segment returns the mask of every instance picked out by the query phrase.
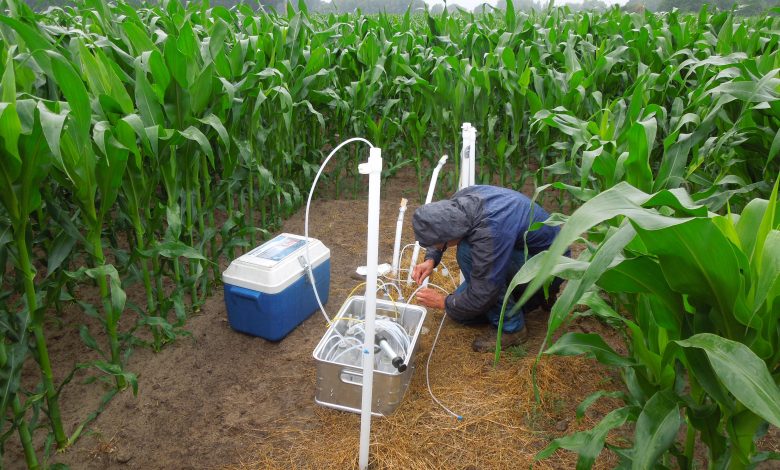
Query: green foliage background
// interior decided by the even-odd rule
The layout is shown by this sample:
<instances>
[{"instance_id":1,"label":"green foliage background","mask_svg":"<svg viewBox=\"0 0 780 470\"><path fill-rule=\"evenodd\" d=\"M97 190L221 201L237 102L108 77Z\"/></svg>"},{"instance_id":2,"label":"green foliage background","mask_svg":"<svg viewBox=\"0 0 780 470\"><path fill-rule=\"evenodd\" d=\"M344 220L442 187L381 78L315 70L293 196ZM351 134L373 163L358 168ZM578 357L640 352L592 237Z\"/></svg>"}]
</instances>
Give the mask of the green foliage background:
<instances>
[{"instance_id":1,"label":"green foliage background","mask_svg":"<svg viewBox=\"0 0 780 470\"><path fill-rule=\"evenodd\" d=\"M722 331L707 322L713 308L697 286L675 286L674 296L697 294L704 300L674 303L699 326L732 342L748 327L755 330L739 344L751 350L744 356L777 375L777 321L755 324L743 315L749 305L762 315L775 310L755 292L774 292L777 260L762 250L775 242L776 225L767 201L780 169L780 19L774 16L741 17L729 11L670 12L580 11L567 7L523 12L507 1L506 10L430 14L406 8L402 14L314 13L303 3L265 12L243 3L234 7L173 1L143 5L90 0L35 12L19 1L3 0L0 23L0 289L0 445L17 435L33 469L56 449L70 446L99 411L83 417L75 428L66 428L57 403L60 391L82 369L109 385L105 404L116 392L136 386L135 376L125 368L127 355L136 347L161 348L183 334L186 321L220 283L219 263L262 240L299 208L327 149L350 136L364 136L383 150L386 178L405 165L416 168L419 199L433 166L442 154L458 155L461 124L468 121L478 129L478 181L520 189L531 179L540 190L557 189L558 202L598 214L575 226L587 231L588 259L572 260L589 288L620 257L644 257L652 263L668 253L635 236L641 230L623 221L698 218L697 227L716 233L744 271L743 290L724 290L740 300L738 316ZM626 409L613 414L609 425L639 418L647 405L666 416L687 406L656 385L684 384L688 374L676 374L677 355L662 364L673 331L677 346L711 352L731 343L681 334L687 329L657 324L644 357L621 358L599 353L614 365L634 370L636 360L647 359L646 378ZM717 424L738 431L698 437L716 442L730 438L740 465L754 457L750 441L773 413L709 383L695 405L721 409ZM79 307L86 317L77 334L91 352L66 378L54 378L45 328L67 304ZM356 170L366 153L352 146L334 162L326 179L338 195L360 196L364 182ZM566 353L604 351L597 339L575 337L557 351ZM41 381L27 390L19 377L29 360L38 364ZM553 317L563 322L571 305L593 291L572 291ZM441 176L443 194L455 190L459 173L455 164ZM637 307L634 316L658 300L630 297L617 300ZM96 289L100 298L93 304L80 297L80 288ZM755 222L729 228L731 213ZM127 299L129 288L144 292L143 299ZM572 449L576 441L555 444Z\"/></svg>"}]
</instances>

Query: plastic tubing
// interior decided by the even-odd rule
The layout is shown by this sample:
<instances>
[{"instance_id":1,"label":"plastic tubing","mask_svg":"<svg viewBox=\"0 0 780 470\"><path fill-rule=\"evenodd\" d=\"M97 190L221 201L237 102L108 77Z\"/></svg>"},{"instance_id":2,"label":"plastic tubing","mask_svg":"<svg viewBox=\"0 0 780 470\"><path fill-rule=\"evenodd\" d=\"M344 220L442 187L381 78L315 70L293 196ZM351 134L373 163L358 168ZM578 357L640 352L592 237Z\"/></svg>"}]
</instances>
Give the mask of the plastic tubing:
<instances>
[{"instance_id":1,"label":"plastic tubing","mask_svg":"<svg viewBox=\"0 0 780 470\"><path fill-rule=\"evenodd\" d=\"M443 315L435 337L431 347L431 350L428 356L426 364L426 383L429 393L432 398L441 408L454 417L460 422L463 418L462 416L457 414L452 411L442 403L439 400L434 394L430 385L429 374L429 368L431 357L433 356L434 352L444 321L447 318L446 311L444 315Z\"/></svg>"},{"instance_id":2,"label":"plastic tubing","mask_svg":"<svg viewBox=\"0 0 780 470\"><path fill-rule=\"evenodd\" d=\"M411 345L410 335L406 331L399 323L387 318L380 318L376 320L376 331L383 335L388 342L393 344L391 345L399 354L404 359L408 356L408 352ZM353 326L354 330L351 336L345 336L344 339L358 344L349 350L352 350L363 342L357 337L365 335L365 331L364 324L357 324ZM336 359L332 359L337 347L339 343L335 343L325 352L323 347L323 357L327 360L335 360L340 357L345 351L336 356ZM335 336L327 340L326 344L328 344Z\"/></svg>"},{"instance_id":3,"label":"plastic tubing","mask_svg":"<svg viewBox=\"0 0 780 470\"><path fill-rule=\"evenodd\" d=\"M337 362L342 356L348 352L362 348L362 344L359 344L352 346L339 353L337 356L330 360L333 362ZM352 364L347 364L350 365Z\"/></svg>"},{"instance_id":4,"label":"plastic tubing","mask_svg":"<svg viewBox=\"0 0 780 470\"><path fill-rule=\"evenodd\" d=\"M439 172L448 159L448 155L443 155L440 159L433 172L426 197L425 204L431 203L434 193L435 187L438 177ZM418 242L415 242L415 244L410 264L406 282L408 284L412 282L412 272L418 256L420 247ZM425 281L424 285L428 283Z\"/></svg>"},{"instance_id":5,"label":"plastic tubing","mask_svg":"<svg viewBox=\"0 0 780 470\"><path fill-rule=\"evenodd\" d=\"M430 361L433 355L442 327L447 316L445 311L432 344L431 349L426 364L426 382L429 393L435 403L439 405L444 410L458 420L461 421L463 417L453 412L440 401L438 399L434 394L430 385L429 374L429 369ZM419 287L410 295L409 300L411 303L411 299L415 297L420 290L426 287L424 285ZM450 293L440 286L431 283L427 286L434 288L437 288L446 294Z\"/></svg>"},{"instance_id":6,"label":"plastic tubing","mask_svg":"<svg viewBox=\"0 0 780 470\"><path fill-rule=\"evenodd\" d=\"M309 220L309 213L311 200L317 183L325 167L336 152L347 144L358 141L366 143L369 147L374 148L373 144L364 138L355 137L345 140L333 149L326 158L318 170L309 192L306 205L304 227L304 235L307 242L305 246L305 255L306 261L309 266L308 272L313 290L319 307L329 325L331 321L327 314L322 303L317 290L315 281L311 267L311 263L309 251L309 238L308 234ZM340 333L334 330L340 337Z\"/></svg>"},{"instance_id":7,"label":"plastic tubing","mask_svg":"<svg viewBox=\"0 0 780 470\"><path fill-rule=\"evenodd\" d=\"M381 289L386 291L387 286L390 286L394 288L399 295L399 298L402 297L402 293L399 287L395 284L391 282L386 282L378 281L378 289Z\"/></svg>"},{"instance_id":8,"label":"plastic tubing","mask_svg":"<svg viewBox=\"0 0 780 470\"><path fill-rule=\"evenodd\" d=\"M393 273L389 273L381 276L392 281L400 281L402 276L401 277L401 273L409 271L407 270L409 269L398 267L396 276L391 274ZM414 247L414 243L410 243L405 245L400 249L399 260L399 265L402 260L405 250L410 247Z\"/></svg>"},{"instance_id":9,"label":"plastic tubing","mask_svg":"<svg viewBox=\"0 0 780 470\"><path fill-rule=\"evenodd\" d=\"M331 342L332 339L337 339L340 341L331 345L326 353L324 345L323 350L322 356L325 361L330 360L333 354L333 352L339 344L343 341L353 341L359 346L362 344L361 341L356 338L351 336L347 336L340 338L337 336L332 336L326 341L325 345Z\"/></svg>"},{"instance_id":10,"label":"plastic tubing","mask_svg":"<svg viewBox=\"0 0 780 470\"><path fill-rule=\"evenodd\" d=\"M307 270L312 288L320 310L329 326L331 323L331 319L327 314L321 300L316 286L316 282L311 267L311 262L309 250L309 242L310 240L308 235L310 203L317 183L326 165L339 149L350 143L358 141L366 143L372 148L374 147L368 140L358 137L345 140L334 148L329 154L319 168L310 188L305 211L304 230L304 235L306 240L305 249L305 257L308 268ZM343 338L341 334L336 329L332 329L339 338Z\"/></svg>"},{"instance_id":11,"label":"plastic tubing","mask_svg":"<svg viewBox=\"0 0 780 470\"><path fill-rule=\"evenodd\" d=\"M444 271L445 269L447 275L452 283L453 283L453 288L456 290L460 283L456 283L449 269L443 261L439 263Z\"/></svg>"},{"instance_id":12,"label":"plastic tubing","mask_svg":"<svg viewBox=\"0 0 780 470\"><path fill-rule=\"evenodd\" d=\"M406 209L407 199L402 198L400 203L398 219L397 220L393 254L392 263L392 271L393 276L397 276L400 258L400 254L399 251L401 238L403 225L403 220Z\"/></svg>"}]
</instances>

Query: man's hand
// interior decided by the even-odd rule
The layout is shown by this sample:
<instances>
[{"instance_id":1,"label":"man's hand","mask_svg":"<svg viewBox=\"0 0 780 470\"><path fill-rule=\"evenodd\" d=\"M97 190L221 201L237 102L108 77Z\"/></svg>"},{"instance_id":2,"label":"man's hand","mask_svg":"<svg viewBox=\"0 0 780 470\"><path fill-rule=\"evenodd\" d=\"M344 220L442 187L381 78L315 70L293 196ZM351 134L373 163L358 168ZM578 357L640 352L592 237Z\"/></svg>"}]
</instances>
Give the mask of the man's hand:
<instances>
[{"instance_id":1,"label":"man's hand","mask_svg":"<svg viewBox=\"0 0 780 470\"><path fill-rule=\"evenodd\" d=\"M426 307L442 309L443 311L445 308L445 303L446 295L436 290L429 288L423 288L417 293L416 297L419 303Z\"/></svg>"},{"instance_id":2,"label":"man's hand","mask_svg":"<svg viewBox=\"0 0 780 470\"><path fill-rule=\"evenodd\" d=\"M420 286L424 280L432 274L434 266L434 261L431 259L429 259L415 266L412 273L412 279Z\"/></svg>"}]
</instances>

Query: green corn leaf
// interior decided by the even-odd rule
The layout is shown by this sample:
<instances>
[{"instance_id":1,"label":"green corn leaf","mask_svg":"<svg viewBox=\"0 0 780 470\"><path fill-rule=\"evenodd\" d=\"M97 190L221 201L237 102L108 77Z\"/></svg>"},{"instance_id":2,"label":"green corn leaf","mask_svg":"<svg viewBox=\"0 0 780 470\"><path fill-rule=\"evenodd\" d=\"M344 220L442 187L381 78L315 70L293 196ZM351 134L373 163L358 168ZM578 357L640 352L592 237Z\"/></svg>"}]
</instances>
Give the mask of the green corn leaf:
<instances>
[{"instance_id":1,"label":"green corn leaf","mask_svg":"<svg viewBox=\"0 0 780 470\"><path fill-rule=\"evenodd\" d=\"M98 160L95 169L96 178L101 195L100 206L100 217L102 218L110 209L116 200L125 172L129 153L128 149L118 142L112 134L109 134L104 147L103 146L104 156ZM98 129L97 123L94 129Z\"/></svg>"},{"instance_id":2,"label":"green corn leaf","mask_svg":"<svg viewBox=\"0 0 780 470\"><path fill-rule=\"evenodd\" d=\"M600 335L596 334L591 334L575 333L569 332L560 337L552 346L545 351L545 354L564 355L575 355L584 354L588 357L594 358L603 364L621 367L627 367L635 364L634 362L618 354L609 346L604 341Z\"/></svg>"},{"instance_id":3,"label":"green corn leaf","mask_svg":"<svg viewBox=\"0 0 780 470\"><path fill-rule=\"evenodd\" d=\"M178 241L166 241L155 245L152 249L148 250L142 252L143 256L150 258L158 255L167 258L174 258L183 257L189 259L208 261L203 255L194 248Z\"/></svg>"},{"instance_id":4,"label":"green corn leaf","mask_svg":"<svg viewBox=\"0 0 780 470\"><path fill-rule=\"evenodd\" d=\"M742 211L735 227L739 239L741 244L740 248L744 253L751 254L756 252L755 247L757 238L756 235L758 232L769 204L768 200L756 198L749 202Z\"/></svg>"},{"instance_id":5,"label":"green corn leaf","mask_svg":"<svg viewBox=\"0 0 780 470\"><path fill-rule=\"evenodd\" d=\"M684 308L681 296L674 292L664 277L660 265L649 257L643 256L626 260L605 272L598 281L598 285L608 292L620 292L652 294L661 300L667 306L668 310L655 312L655 319L661 327L674 331L679 330L679 325L684 312Z\"/></svg>"},{"instance_id":6,"label":"green corn leaf","mask_svg":"<svg viewBox=\"0 0 780 470\"><path fill-rule=\"evenodd\" d=\"M214 154L210 143L205 135L198 128L191 126L180 132L180 135L197 143L203 152L208 157L210 165L214 167Z\"/></svg>"},{"instance_id":7,"label":"green corn leaf","mask_svg":"<svg viewBox=\"0 0 780 470\"><path fill-rule=\"evenodd\" d=\"M748 326L752 315L747 310L744 297L744 287L747 281L746 274L749 270L746 257L725 236L716 225L708 219L697 219L658 230L637 230L650 253L658 257L660 266L669 285L676 292L687 295L704 305L712 305L724 317L725 327L733 329L730 318L732 314L744 325ZM718 252L718 256L711 255ZM737 335L736 331L730 333Z\"/></svg>"},{"instance_id":8,"label":"green corn leaf","mask_svg":"<svg viewBox=\"0 0 780 470\"><path fill-rule=\"evenodd\" d=\"M583 418L588 408L602 397L615 398L625 398L624 392L610 392L602 390L593 393L587 397L580 403L576 409L575 414L577 421Z\"/></svg>"},{"instance_id":9,"label":"green corn leaf","mask_svg":"<svg viewBox=\"0 0 780 470\"><path fill-rule=\"evenodd\" d=\"M3 425L6 418L6 412L10 406L11 402L19 391L21 383L21 376L23 364L28 355L28 347L26 341L18 341L7 347L6 352L7 358L6 363L0 371L0 409L3 413L0 416L0 425Z\"/></svg>"},{"instance_id":10,"label":"green corn leaf","mask_svg":"<svg viewBox=\"0 0 780 470\"><path fill-rule=\"evenodd\" d=\"M136 375L132 373L123 371L121 367L115 364L104 361L94 361L89 364L107 375L122 377L132 388L134 395L137 395L138 387Z\"/></svg>"},{"instance_id":11,"label":"green corn leaf","mask_svg":"<svg viewBox=\"0 0 780 470\"><path fill-rule=\"evenodd\" d=\"M584 293L594 284L605 270L609 268L615 258L635 236L635 232L631 224L625 224L611 237L607 241L599 250L580 279L568 282L561 295L554 305L548 321L548 329L547 340L552 337L553 332L559 328L573 307ZM544 269L544 264L548 258L540 258L539 264L535 263L531 266L537 270L533 275L533 280L529 286L533 285L542 276L548 276L549 272L540 275L539 270ZM519 285L522 278L522 269L513 278L509 285L507 292L511 292ZM499 321L499 327L503 324L504 313L509 296L505 296L502 312ZM494 361L498 362L500 347L500 337L498 338ZM516 305L515 309L520 308L524 301L527 291ZM523 275L528 276L530 271L526 271Z\"/></svg>"},{"instance_id":12,"label":"green corn leaf","mask_svg":"<svg viewBox=\"0 0 780 470\"><path fill-rule=\"evenodd\" d=\"M79 335L82 340L86 346L93 350L98 352L101 356L106 357L105 353L101 349L92 335L91 335L87 326L83 324L79 326Z\"/></svg>"},{"instance_id":13,"label":"green corn leaf","mask_svg":"<svg viewBox=\"0 0 780 470\"><path fill-rule=\"evenodd\" d=\"M61 135L67 116L67 112L63 113L58 113L52 112L45 106L43 102L38 102L38 108L41 125L43 129L43 133L50 150L55 158L60 161L60 166L63 166L60 150Z\"/></svg>"},{"instance_id":14,"label":"green corn leaf","mask_svg":"<svg viewBox=\"0 0 780 470\"><path fill-rule=\"evenodd\" d=\"M687 368L690 372L692 376L692 380L696 382L722 409L730 412L734 410L734 400L729 396L727 391L720 382L705 353L703 350L694 348L678 348L674 342L667 349L664 354L664 360L668 363L670 358L673 357L678 349L682 349Z\"/></svg>"},{"instance_id":15,"label":"green corn leaf","mask_svg":"<svg viewBox=\"0 0 780 470\"><path fill-rule=\"evenodd\" d=\"M92 113L91 109L89 96L84 83L71 64L63 56L56 52L50 51L45 52L40 52L35 54L36 58L46 55L51 61L52 75L62 93L66 98L71 109L71 114L79 131L82 135L86 135L89 131Z\"/></svg>"},{"instance_id":16,"label":"green corn leaf","mask_svg":"<svg viewBox=\"0 0 780 470\"><path fill-rule=\"evenodd\" d=\"M126 294L121 285L121 281L119 274L114 266L110 264L106 264L93 268L82 268L73 273L66 273L71 277L78 279L85 275L93 279L96 279L101 276L108 277L110 282L110 297L114 314L119 315L125 309Z\"/></svg>"},{"instance_id":17,"label":"green corn leaf","mask_svg":"<svg viewBox=\"0 0 780 470\"><path fill-rule=\"evenodd\" d=\"M716 95L725 94L730 95L740 100L750 103L770 102L780 99L780 92L777 91L780 84L780 79L776 78L778 71L777 68L756 81L732 81L724 83L712 89L709 93Z\"/></svg>"},{"instance_id":18,"label":"green corn leaf","mask_svg":"<svg viewBox=\"0 0 780 470\"><path fill-rule=\"evenodd\" d=\"M16 77L13 58L9 56L5 66L5 70L3 73L2 79L0 82L0 86L2 101L8 103L16 103Z\"/></svg>"},{"instance_id":19,"label":"green corn leaf","mask_svg":"<svg viewBox=\"0 0 780 470\"><path fill-rule=\"evenodd\" d=\"M149 71L152 75L154 81L154 85L159 88L163 96L170 83L171 77L162 55L159 51L155 50L149 53L148 58L148 62Z\"/></svg>"},{"instance_id":20,"label":"green corn leaf","mask_svg":"<svg viewBox=\"0 0 780 470\"><path fill-rule=\"evenodd\" d=\"M767 158L765 167L769 165L769 164L775 157L780 151L780 128L776 133L771 145Z\"/></svg>"},{"instance_id":21,"label":"green corn leaf","mask_svg":"<svg viewBox=\"0 0 780 470\"><path fill-rule=\"evenodd\" d=\"M0 169L7 179L4 183L6 188L10 188L10 183L14 182L18 177L21 171L22 163L18 148L18 142L21 132L21 123L16 109L16 105L12 103L0 103L0 136L2 140L3 151L0 154ZM9 211L14 211L9 207L9 203L7 207Z\"/></svg>"},{"instance_id":22,"label":"green corn leaf","mask_svg":"<svg viewBox=\"0 0 780 470\"><path fill-rule=\"evenodd\" d=\"M140 68L136 68L136 79L135 98L139 113L146 127L161 125L165 122L161 105L158 98L148 81L145 73Z\"/></svg>"},{"instance_id":23,"label":"green corn leaf","mask_svg":"<svg viewBox=\"0 0 780 470\"><path fill-rule=\"evenodd\" d=\"M47 50L54 48L50 41L45 38L39 30L6 15L0 15L0 22L4 23L14 29L18 35L22 38L27 47L31 52ZM44 59L43 64L49 63Z\"/></svg>"},{"instance_id":24,"label":"green corn leaf","mask_svg":"<svg viewBox=\"0 0 780 470\"><path fill-rule=\"evenodd\" d=\"M647 191L651 190L653 181L652 172L650 168L650 158L654 142L657 129L657 123L655 117L652 116L632 125L627 135L629 148L629 155L625 163L626 173L626 179L629 183L638 188Z\"/></svg>"},{"instance_id":25,"label":"green corn leaf","mask_svg":"<svg viewBox=\"0 0 780 470\"><path fill-rule=\"evenodd\" d=\"M231 147L230 142L231 144L230 138L226 129L222 121L217 116L213 114L209 114L203 118L198 120L199 121L212 127L216 132L222 142L226 152L230 152Z\"/></svg>"},{"instance_id":26,"label":"green corn leaf","mask_svg":"<svg viewBox=\"0 0 780 470\"><path fill-rule=\"evenodd\" d=\"M320 46L311 51L304 72L304 76L311 76L324 69L328 68L329 64L329 57L328 50L324 46Z\"/></svg>"},{"instance_id":27,"label":"green corn leaf","mask_svg":"<svg viewBox=\"0 0 780 470\"><path fill-rule=\"evenodd\" d=\"M761 256L761 266L758 275L758 280L755 291L753 314L757 314L765 302L766 304L765 312L775 312L766 319L765 324L770 325L775 325L780 314L779 309L775 307L775 300L780 294L780 230L772 230L767 234Z\"/></svg>"},{"instance_id":28,"label":"green corn leaf","mask_svg":"<svg viewBox=\"0 0 780 470\"><path fill-rule=\"evenodd\" d=\"M591 468L596 458L603 448L605 439L609 431L622 425L627 421L635 418L637 411L636 407L624 407L612 411L603 418L601 422L591 429L553 440L548 446L537 454L533 459L540 460L549 457L552 453L561 448L579 453L576 469L582 470Z\"/></svg>"},{"instance_id":29,"label":"green corn leaf","mask_svg":"<svg viewBox=\"0 0 780 470\"><path fill-rule=\"evenodd\" d=\"M191 59L197 55L199 48L199 42L192 28L192 22L186 21L178 31L177 46L178 50L185 56Z\"/></svg>"},{"instance_id":30,"label":"green corn leaf","mask_svg":"<svg viewBox=\"0 0 780 470\"><path fill-rule=\"evenodd\" d=\"M505 67L513 72L516 68L516 61L515 56L511 48L505 47L501 54L501 59L504 66Z\"/></svg>"},{"instance_id":31,"label":"green corn leaf","mask_svg":"<svg viewBox=\"0 0 780 470\"><path fill-rule=\"evenodd\" d=\"M516 30L516 17L514 5L512 0L507 0L506 2L505 21L507 26L507 30L511 32Z\"/></svg>"},{"instance_id":32,"label":"green corn leaf","mask_svg":"<svg viewBox=\"0 0 780 470\"><path fill-rule=\"evenodd\" d=\"M778 189L780 186L780 177L775 182L767 207L763 215L761 222L755 235L755 243L752 254L750 252L750 260L751 264L760 270L762 261L761 254L762 254L765 241L770 231L775 228L780 226L780 220L776 220L775 215L779 207L777 203L778 193Z\"/></svg>"},{"instance_id":33,"label":"green corn leaf","mask_svg":"<svg viewBox=\"0 0 780 470\"><path fill-rule=\"evenodd\" d=\"M210 32L208 45L210 58L215 58L223 53L224 45L229 28L226 22L220 18L216 18Z\"/></svg>"},{"instance_id":34,"label":"green corn leaf","mask_svg":"<svg viewBox=\"0 0 780 470\"><path fill-rule=\"evenodd\" d=\"M631 467L638 470L652 468L656 463L661 455L666 452L675 441L679 429L682 424L682 420L676 396L668 390L658 392L648 400L637 419L635 431L635 444L633 450L633 459Z\"/></svg>"},{"instance_id":35,"label":"green corn leaf","mask_svg":"<svg viewBox=\"0 0 780 470\"><path fill-rule=\"evenodd\" d=\"M774 425L780 427L780 390L773 380L765 363L744 344L708 333L701 333L684 340L675 341L679 346L686 348L698 348L705 352L715 372L722 383L745 407Z\"/></svg>"},{"instance_id":36,"label":"green corn leaf","mask_svg":"<svg viewBox=\"0 0 780 470\"><path fill-rule=\"evenodd\" d=\"M176 47L176 41L170 39L165 42L163 53L166 65L169 72L182 89L189 89L190 81L188 67L188 58Z\"/></svg>"},{"instance_id":37,"label":"green corn leaf","mask_svg":"<svg viewBox=\"0 0 780 470\"><path fill-rule=\"evenodd\" d=\"M136 55L141 55L141 53L149 51L156 51L157 48L147 34L147 32L134 22L126 21L122 23L123 30L129 41L129 45L134 49Z\"/></svg>"},{"instance_id":38,"label":"green corn leaf","mask_svg":"<svg viewBox=\"0 0 780 470\"><path fill-rule=\"evenodd\" d=\"M213 65L211 64L205 66L192 84L190 90L192 114L199 115L204 111L211 100L214 80Z\"/></svg>"},{"instance_id":39,"label":"green corn leaf","mask_svg":"<svg viewBox=\"0 0 780 470\"><path fill-rule=\"evenodd\" d=\"M47 269L47 277L54 273L59 269L63 262L71 253L75 245L78 240L65 231L63 230L54 240L51 248L48 254Z\"/></svg>"}]
</instances>

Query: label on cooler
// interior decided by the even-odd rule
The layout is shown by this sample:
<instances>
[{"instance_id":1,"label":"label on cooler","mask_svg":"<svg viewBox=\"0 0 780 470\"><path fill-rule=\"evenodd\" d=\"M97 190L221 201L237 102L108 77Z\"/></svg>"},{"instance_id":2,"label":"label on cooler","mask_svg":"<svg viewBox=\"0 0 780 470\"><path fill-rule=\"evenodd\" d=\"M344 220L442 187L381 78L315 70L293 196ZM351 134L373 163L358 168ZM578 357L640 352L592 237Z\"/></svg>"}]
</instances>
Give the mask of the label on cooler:
<instances>
[{"instance_id":1,"label":"label on cooler","mask_svg":"<svg viewBox=\"0 0 780 470\"><path fill-rule=\"evenodd\" d=\"M280 235L256 248L246 255L263 260L277 262L282 260L304 246L306 242L304 239L291 237L286 235Z\"/></svg>"}]
</instances>

